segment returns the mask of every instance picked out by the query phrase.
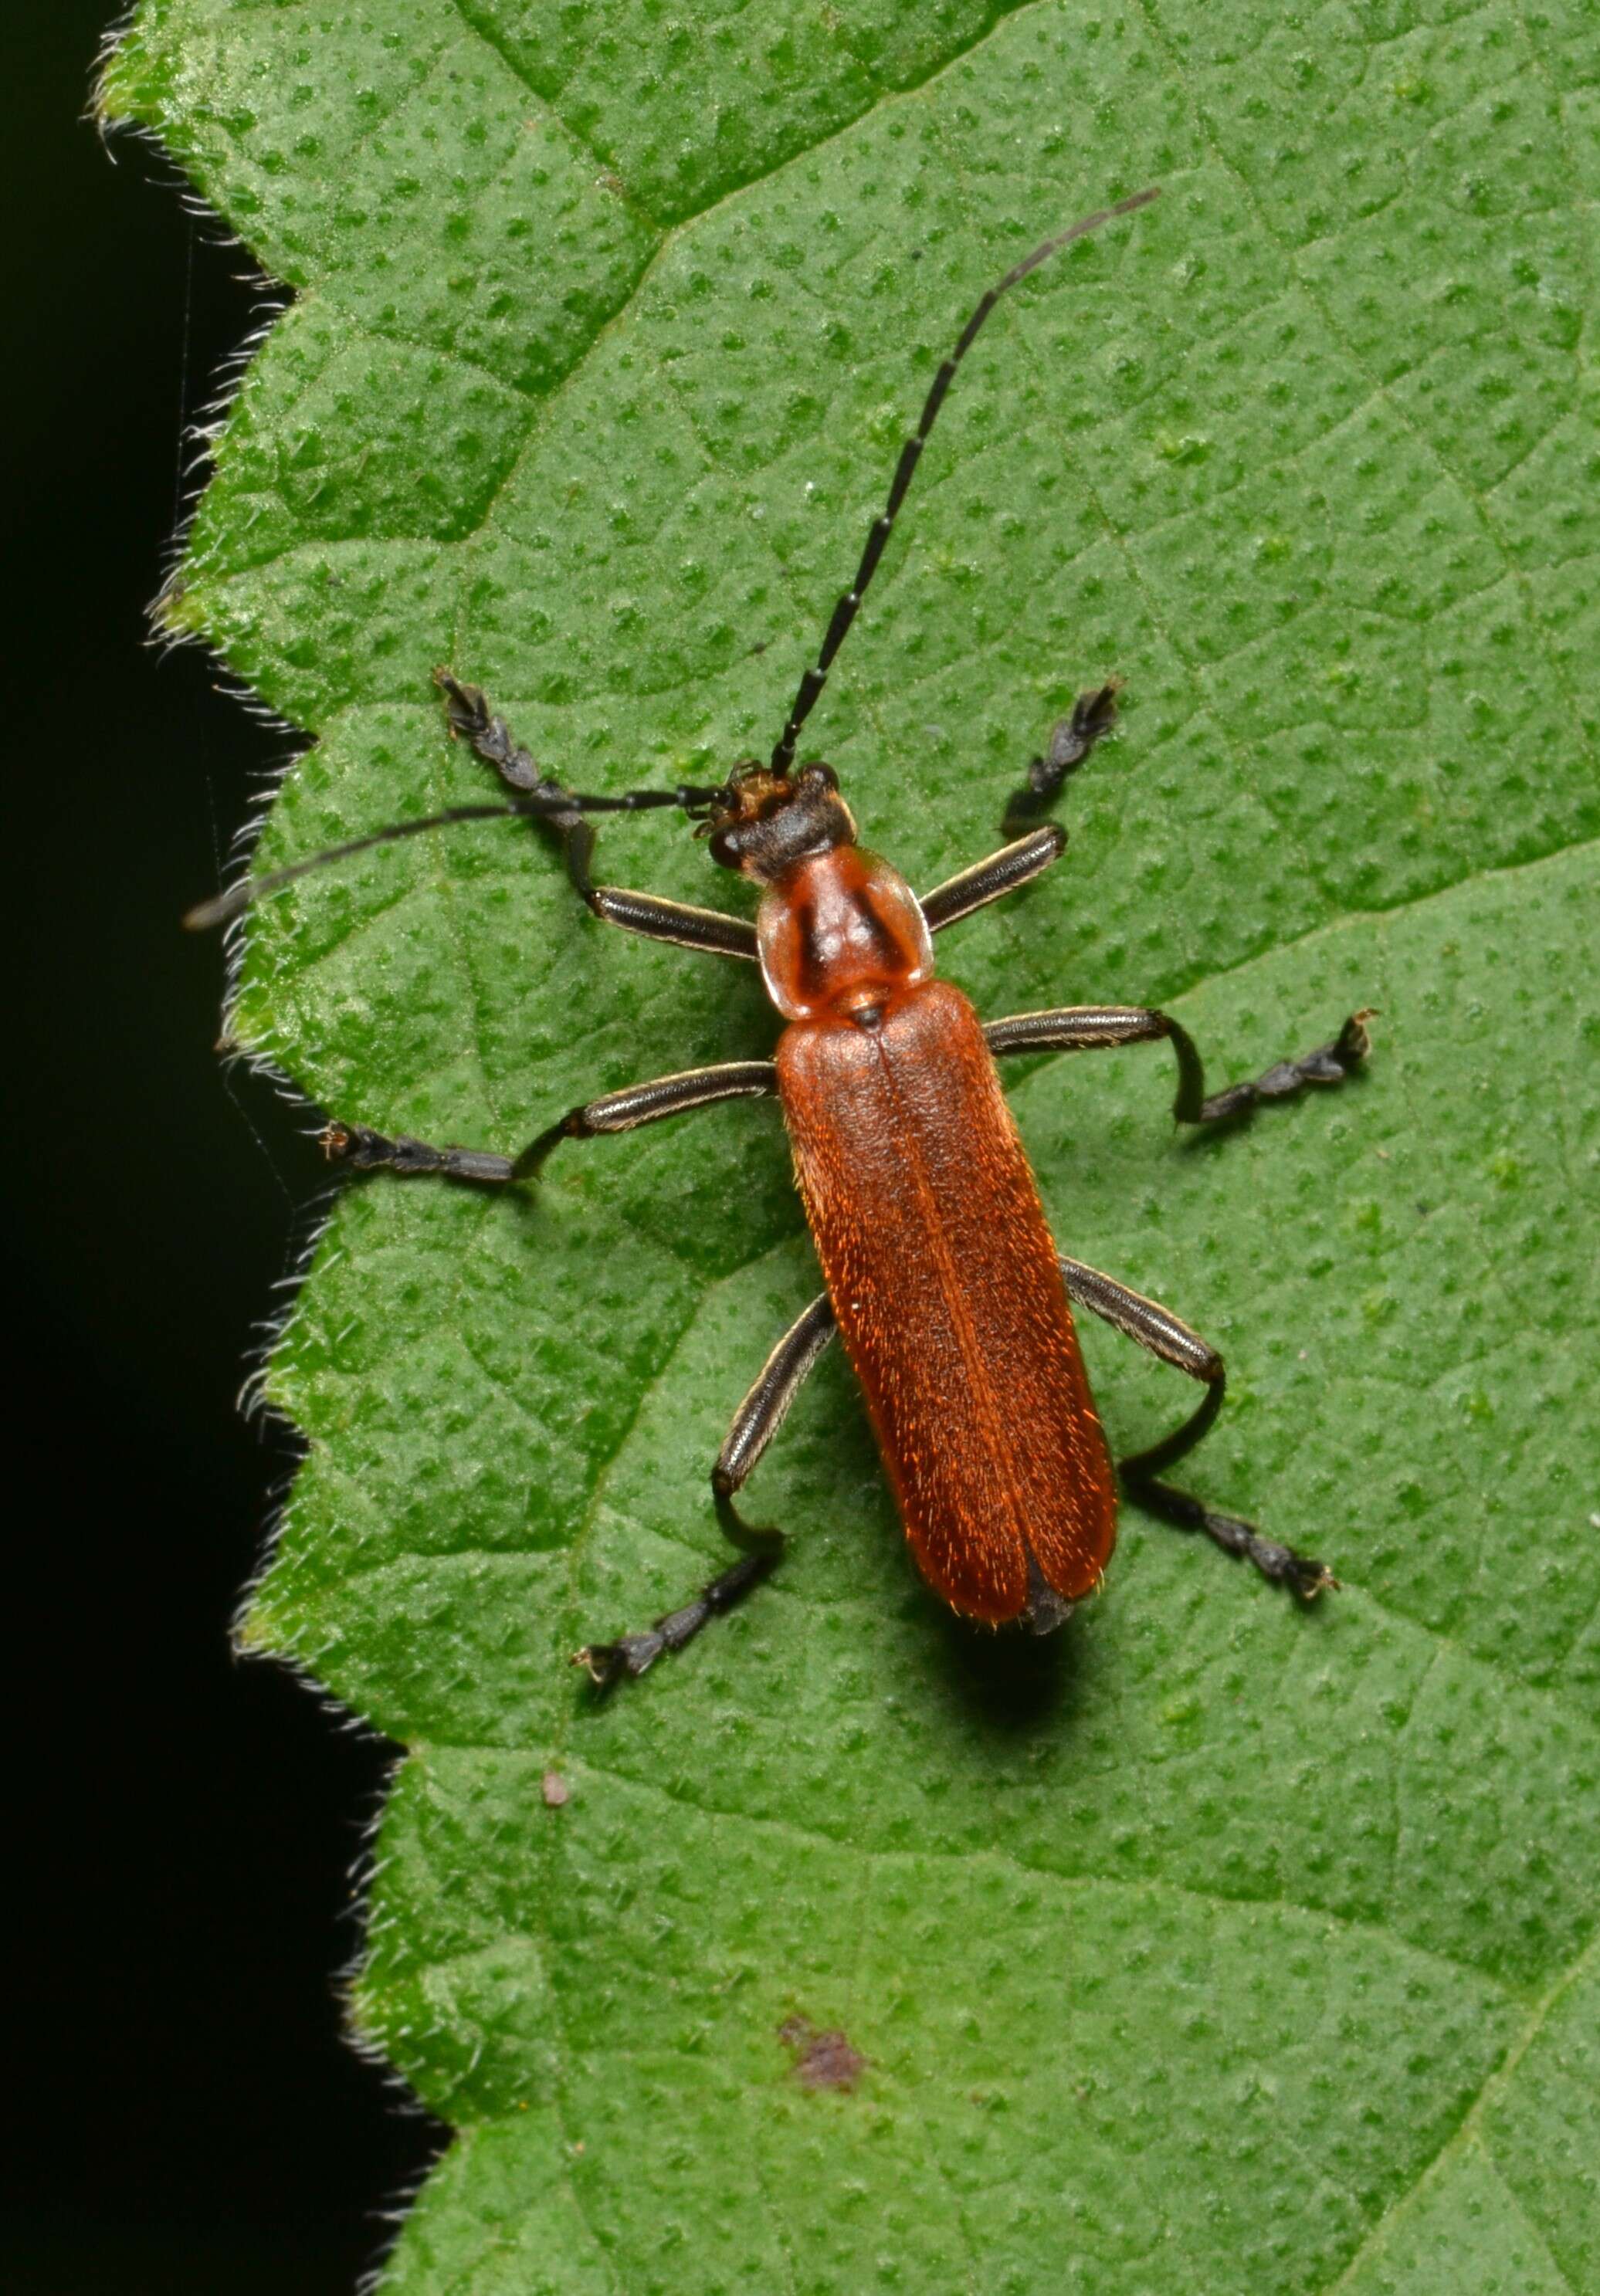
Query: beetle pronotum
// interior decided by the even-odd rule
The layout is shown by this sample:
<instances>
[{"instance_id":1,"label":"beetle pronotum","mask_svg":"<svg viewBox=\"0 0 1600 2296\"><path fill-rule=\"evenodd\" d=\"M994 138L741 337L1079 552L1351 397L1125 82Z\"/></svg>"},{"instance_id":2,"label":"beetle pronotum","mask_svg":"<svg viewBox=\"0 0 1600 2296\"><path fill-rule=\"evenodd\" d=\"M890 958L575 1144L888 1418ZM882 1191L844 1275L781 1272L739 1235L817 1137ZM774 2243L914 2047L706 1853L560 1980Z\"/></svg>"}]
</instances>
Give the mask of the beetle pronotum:
<instances>
[{"instance_id":1,"label":"beetle pronotum","mask_svg":"<svg viewBox=\"0 0 1600 2296\"><path fill-rule=\"evenodd\" d=\"M601 1685L639 1674L748 1593L779 1557L784 1534L746 1525L733 1503L836 1330L859 1378L911 1546L925 1578L960 1614L994 1625L1016 1620L1047 1634L1100 1582L1115 1539L1117 1478L1136 1501L1308 1598L1336 1584L1327 1569L1162 1480L1213 1424L1225 1391L1221 1356L1169 1310L1056 1250L995 1069L997 1056L1168 1040L1177 1060L1177 1121L1212 1125L1315 1084L1340 1084L1367 1054L1366 1012L1351 1015L1328 1044L1207 1097L1199 1053L1177 1021L1153 1008L1071 1007L981 1022L962 992L933 977L932 935L1035 878L1063 854L1065 832L1038 819L1115 719L1115 681L1081 695L1005 808L1002 849L920 899L888 863L862 850L832 767L796 761L796 742L866 594L958 365L998 299L1059 249L1157 196L1150 188L1084 218L1033 250L982 297L931 385L849 589L841 596L768 761L743 760L720 785L582 796L546 777L477 688L438 670L453 731L498 772L512 798L399 824L242 885L191 914L190 923L215 923L308 870L371 846L459 820L528 814L559 837L573 886L597 918L649 938L759 964L786 1025L775 1055L675 1074L610 1093L569 1111L515 1156L428 1144L337 1121L323 1136L331 1157L350 1167L501 1186L531 1179L559 1142L620 1132L724 1100L777 1095L826 1289L779 1341L734 1416L710 1475L716 1507L740 1558L674 1613L576 1656ZM593 882L591 813L680 808L709 840L711 858L763 888L755 922ZM1069 1303L1087 1308L1205 1387L1201 1404L1171 1436L1113 1467L1081 1365Z\"/></svg>"}]
</instances>

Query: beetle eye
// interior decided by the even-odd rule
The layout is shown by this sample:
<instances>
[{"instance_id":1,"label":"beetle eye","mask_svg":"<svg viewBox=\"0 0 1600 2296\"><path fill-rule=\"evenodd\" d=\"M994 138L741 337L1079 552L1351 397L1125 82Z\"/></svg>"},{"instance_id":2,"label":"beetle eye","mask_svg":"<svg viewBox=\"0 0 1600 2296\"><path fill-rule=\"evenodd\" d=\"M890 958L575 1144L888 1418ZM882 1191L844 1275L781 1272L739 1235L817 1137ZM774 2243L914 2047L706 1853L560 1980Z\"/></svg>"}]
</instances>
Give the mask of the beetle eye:
<instances>
[{"instance_id":1,"label":"beetle eye","mask_svg":"<svg viewBox=\"0 0 1600 2296\"><path fill-rule=\"evenodd\" d=\"M834 769L825 762L816 760L808 762L802 767L801 777L803 781L817 783L832 791L837 791L839 787L838 776Z\"/></svg>"}]
</instances>

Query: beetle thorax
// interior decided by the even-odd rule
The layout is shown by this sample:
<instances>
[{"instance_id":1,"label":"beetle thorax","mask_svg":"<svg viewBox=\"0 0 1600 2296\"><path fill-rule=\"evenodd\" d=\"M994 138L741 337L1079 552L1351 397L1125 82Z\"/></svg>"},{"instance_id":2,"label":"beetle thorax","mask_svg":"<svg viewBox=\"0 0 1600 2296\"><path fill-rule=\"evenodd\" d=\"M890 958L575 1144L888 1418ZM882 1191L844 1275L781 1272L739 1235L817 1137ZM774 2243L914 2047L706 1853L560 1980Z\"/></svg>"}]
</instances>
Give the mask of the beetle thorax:
<instances>
[{"instance_id":1,"label":"beetle thorax","mask_svg":"<svg viewBox=\"0 0 1600 2296\"><path fill-rule=\"evenodd\" d=\"M798 860L765 890L756 921L760 958L767 992L786 1019L800 1021L832 1017L871 1025L898 995L931 977L934 968L931 938L923 913L908 884L887 863L853 845L845 845Z\"/></svg>"}]
</instances>

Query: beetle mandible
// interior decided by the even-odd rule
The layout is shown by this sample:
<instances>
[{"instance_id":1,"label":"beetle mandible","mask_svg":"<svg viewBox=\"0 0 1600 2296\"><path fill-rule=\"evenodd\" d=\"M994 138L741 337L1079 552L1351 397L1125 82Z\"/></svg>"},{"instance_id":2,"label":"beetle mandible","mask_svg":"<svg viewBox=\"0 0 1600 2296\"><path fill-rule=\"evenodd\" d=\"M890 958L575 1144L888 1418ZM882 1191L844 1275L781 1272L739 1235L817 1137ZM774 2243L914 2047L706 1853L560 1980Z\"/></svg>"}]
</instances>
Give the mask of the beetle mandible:
<instances>
[{"instance_id":1,"label":"beetle mandible","mask_svg":"<svg viewBox=\"0 0 1600 2296\"><path fill-rule=\"evenodd\" d=\"M791 1139L799 1185L827 1288L779 1341L734 1416L710 1476L717 1512L740 1557L677 1611L575 1656L602 1686L640 1674L746 1595L779 1558L784 1534L747 1525L733 1503L836 1331L858 1376L910 1545L924 1578L959 1614L1049 1634L1101 1580L1115 1541L1117 1487L1169 1522L1204 1536L1307 1600L1338 1583L1327 1569L1162 1480L1209 1431L1222 1404L1226 1372L1218 1352L1166 1308L1056 1250L995 1067L997 1055L1169 1041L1177 1062L1177 1121L1210 1126L1316 1084L1340 1084L1367 1054L1366 1011L1351 1015L1330 1042L1207 1097L1200 1054L1179 1023L1153 1008L1069 1007L981 1022L963 993L934 977L932 935L1037 877L1064 851L1065 831L1039 818L1115 719L1117 680L1081 695L1004 810L1002 849L919 899L888 862L863 850L832 767L796 761L797 741L871 581L956 369L997 301L1059 249L1157 197L1153 186L1085 217L1032 250L982 297L934 378L850 586L840 598L768 762L742 761L720 785L582 796L546 777L478 688L438 670L452 729L501 775L511 799L396 824L241 886L190 914L192 924L217 922L308 870L368 847L459 820L529 814L559 837L572 884L595 916L647 938L759 964L784 1027L775 1057L697 1069L614 1091L569 1111L514 1157L385 1136L357 1123L331 1123L323 1137L331 1158L349 1167L500 1186L532 1178L558 1143L619 1132L722 1101L776 1095ZM755 922L593 882L589 814L681 809L718 863L762 888ZM1177 1431L1113 1467L1076 1344L1071 1304L1097 1315L1205 1387L1204 1398Z\"/></svg>"}]
</instances>

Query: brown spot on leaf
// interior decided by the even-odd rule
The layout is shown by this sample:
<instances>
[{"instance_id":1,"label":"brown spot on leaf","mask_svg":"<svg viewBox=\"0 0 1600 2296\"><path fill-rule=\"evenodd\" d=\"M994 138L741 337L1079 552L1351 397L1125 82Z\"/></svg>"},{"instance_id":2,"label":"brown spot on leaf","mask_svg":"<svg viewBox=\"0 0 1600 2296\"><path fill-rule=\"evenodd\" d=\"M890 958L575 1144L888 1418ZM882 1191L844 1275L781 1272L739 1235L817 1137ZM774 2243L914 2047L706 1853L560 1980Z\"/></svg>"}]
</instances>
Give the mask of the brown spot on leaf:
<instances>
[{"instance_id":1,"label":"brown spot on leaf","mask_svg":"<svg viewBox=\"0 0 1600 2296\"><path fill-rule=\"evenodd\" d=\"M816 2029L807 2018L796 2015L787 2018L778 2028L778 2038L793 2054L793 2071L801 2086L813 2090L854 2091L869 2062L851 2046L842 2030Z\"/></svg>"}]
</instances>

